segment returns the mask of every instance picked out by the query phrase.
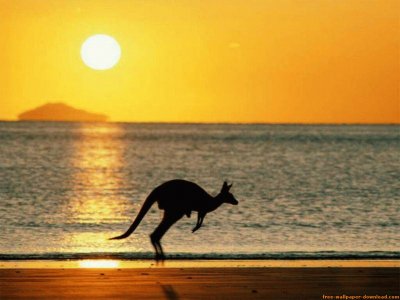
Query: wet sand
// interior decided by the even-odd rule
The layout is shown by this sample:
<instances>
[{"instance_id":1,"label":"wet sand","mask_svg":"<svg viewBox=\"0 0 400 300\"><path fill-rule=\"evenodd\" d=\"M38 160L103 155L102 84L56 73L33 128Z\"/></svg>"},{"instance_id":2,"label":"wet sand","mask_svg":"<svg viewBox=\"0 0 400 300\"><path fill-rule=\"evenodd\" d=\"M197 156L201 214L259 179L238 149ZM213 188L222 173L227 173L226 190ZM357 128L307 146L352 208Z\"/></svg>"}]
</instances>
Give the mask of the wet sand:
<instances>
[{"instance_id":1,"label":"wet sand","mask_svg":"<svg viewBox=\"0 0 400 300\"><path fill-rule=\"evenodd\" d=\"M399 267L297 267L293 268L279 267L216 267L178 268L164 267L162 268L113 268L109 269L93 268L86 269L76 268L20 269L22 268L0 269L0 299L180 299L330 299L323 297L341 295L356 296L373 295L399 295L400 273Z\"/></svg>"}]
</instances>

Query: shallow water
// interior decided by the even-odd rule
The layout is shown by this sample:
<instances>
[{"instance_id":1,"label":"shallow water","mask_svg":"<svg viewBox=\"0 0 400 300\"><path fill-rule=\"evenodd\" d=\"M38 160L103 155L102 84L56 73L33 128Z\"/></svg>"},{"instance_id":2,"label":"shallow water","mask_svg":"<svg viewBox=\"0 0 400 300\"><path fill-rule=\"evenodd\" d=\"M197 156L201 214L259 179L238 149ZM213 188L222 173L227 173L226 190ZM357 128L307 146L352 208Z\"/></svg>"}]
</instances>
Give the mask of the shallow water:
<instances>
[{"instance_id":1,"label":"shallow water","mask_svg":"<svg viewBox=\"0 0 400 300\"><path fill-rule=\"evenodd\" d=\"M234 182L232 192L240 202L238 206L224 205L206 216L203 227L194 234L190 232L196 221L196 215L181 220L164 237L163 244L166 251L177 256L204 255L208 257L264 257L271 253L289 255L312 253L316 255L361 255L365 254L397 256L400 243L400 209L399 162L400 138L398 126L222 125L137 124L100 123L1 122L0 127L0 254L18 255L60 255L78 253L126 253L121 255L144 257L153 253L148 236L158 223L162 215L155 205L131 237L121 241L108 241L107 238L122 233L128 228L149 192L162 182L175 178L182 178L196 182L213 195L217 194L224 180Z\"/></svg>"}]
</instances>

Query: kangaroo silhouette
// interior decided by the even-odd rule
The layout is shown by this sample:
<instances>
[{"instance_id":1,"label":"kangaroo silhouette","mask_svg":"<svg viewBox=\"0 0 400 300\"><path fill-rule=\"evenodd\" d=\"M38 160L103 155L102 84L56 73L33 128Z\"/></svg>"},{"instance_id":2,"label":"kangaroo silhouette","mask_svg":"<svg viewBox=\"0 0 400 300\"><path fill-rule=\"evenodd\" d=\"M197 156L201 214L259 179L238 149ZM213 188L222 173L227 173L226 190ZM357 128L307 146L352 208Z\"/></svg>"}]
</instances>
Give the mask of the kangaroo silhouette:
<instances>
[{"instance_id":1,"label":"kangaroo silhouette","mask_svg":"<svg viewBox=\"0 0 400 300\"><path fill-rule=\"evenodd\" d=\"M200 228L207 213L215 210L224 203L228 203L236 206L239 203L229 191L232 186L224 182L220 193L214 197L209 194L202 188L198 185L189 181L176 179L164 183L154 189L146 199L133 223L125 233L116 237L110 238L110 240L124 239L131 235L154 203L157 202L159 209L164 210L163 219L151 235L150 233L150 239L156 253L155 260L164 260L165 256L160 242L162 238L172 225L184 216L190 217L192 211L198 212L198 217L196 225L192 230L193 233Z\"/></svg>"}]
</instances>

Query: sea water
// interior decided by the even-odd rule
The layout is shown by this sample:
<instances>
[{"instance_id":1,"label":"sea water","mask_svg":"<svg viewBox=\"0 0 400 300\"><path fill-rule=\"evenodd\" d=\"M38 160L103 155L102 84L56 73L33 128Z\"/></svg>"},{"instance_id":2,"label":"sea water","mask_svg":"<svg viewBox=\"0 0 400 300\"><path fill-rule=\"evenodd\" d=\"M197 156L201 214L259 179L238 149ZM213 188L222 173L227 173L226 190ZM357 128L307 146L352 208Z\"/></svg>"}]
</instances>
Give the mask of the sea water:
<instances>
[{"instance_id":1,"label":"sea water","mask_svg":"<svg viewBox=\"0 0 400 300\"><path fill-rule=\"evenodd\" d=\"M151 257L153 250L148 237L161 220L162 213L155 204L133 234L125 240L111 241L107 239L125 232L132 222L146 197L155 187L168 180L179 178L196 182L212 195L216 195L225 180L233 184L232 192L239 201L237 206L226 204L205 216L203 227L195 233L190 232L197 220L196 213L182 219L169 230L162 240L165 251L172 257L244 258L400 257L400 188L399 184L400 142L399 126L332 125L261 125L217 124L140 124L106 123L8 122L0 122L0 258L73 258L110 256L124 258L140 258Z\"/></svg>"}]
</instances>

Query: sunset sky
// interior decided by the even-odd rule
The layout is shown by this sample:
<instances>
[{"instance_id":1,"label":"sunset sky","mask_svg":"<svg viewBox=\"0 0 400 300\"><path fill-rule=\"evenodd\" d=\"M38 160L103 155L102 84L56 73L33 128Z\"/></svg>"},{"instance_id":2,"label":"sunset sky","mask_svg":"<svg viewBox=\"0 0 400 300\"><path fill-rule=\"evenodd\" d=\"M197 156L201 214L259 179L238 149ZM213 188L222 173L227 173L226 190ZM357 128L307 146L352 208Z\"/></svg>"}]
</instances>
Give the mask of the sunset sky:
<instances>
[{"instance_id":1,"label":"sunset sky","mask_svg":"<svg viewBox=\"0 0 400 300\"><path fill-rule=\"evenodd\" d=\"M399 90L400 74L399 51L400 28L399 24L400 0L322 0L316 1L262 0L258 1L214 0L193 1L145 0L138 1L16 0L0 0L0 119L15 120L19 113L49 102L63 102L80 109L107 114L112 121L212 122L347 123L400 123ZM81 44L90 36L99 33L110 35L118 41L122 55L117 65L109 70L93 70L84 64L80 55Z\"/></svg>"}]
</instances>

